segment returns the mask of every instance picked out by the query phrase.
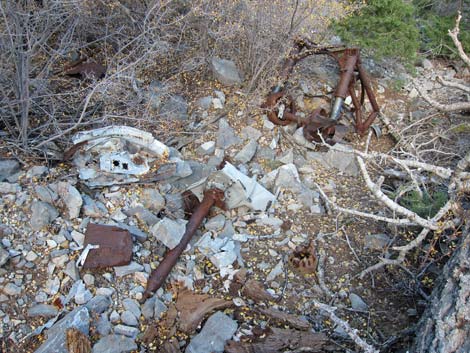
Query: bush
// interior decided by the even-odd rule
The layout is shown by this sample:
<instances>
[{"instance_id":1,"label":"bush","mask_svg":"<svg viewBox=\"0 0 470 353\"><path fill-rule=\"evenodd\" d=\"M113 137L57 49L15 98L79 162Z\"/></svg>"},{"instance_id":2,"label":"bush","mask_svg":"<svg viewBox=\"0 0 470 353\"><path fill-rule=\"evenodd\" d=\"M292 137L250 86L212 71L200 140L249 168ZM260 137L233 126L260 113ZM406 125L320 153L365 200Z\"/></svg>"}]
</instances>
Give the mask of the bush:
<instances>
[{"instance_id":1,"label":"bush","mask_svg":"<svg viewBox=\"0 0 470 353\"><path fill-rule=\"evenodd\" d=\"M448 30L454 28L456 14L445 16L440 15L434 12L432 8L419 1L416 1L416 8L418 19L417 21L419 26L421 39L421 51L429 55L448 57L453 59L458 58L458 54L452 41L448 34ZM464 14L464 18L461 23L460 33L459 37L465 51L470 52L470 27L468 23L465 19L465 12Z\"/></svg>"},{"instance_id":2,"label":"bush","mask_svg":"<svg viewBox=\"0 0 470 353\"><path fill-rule=\"evenodd\" d=\"M371 49L376 57L392 56L400 58L409 63L415 59L419 46L419 34L414 17L414 7L406 3L402 0L369 0L366 5L354 15L341 22L336 22L334 28L344 41L349 44Z\"/></svg>"}]
</instances>

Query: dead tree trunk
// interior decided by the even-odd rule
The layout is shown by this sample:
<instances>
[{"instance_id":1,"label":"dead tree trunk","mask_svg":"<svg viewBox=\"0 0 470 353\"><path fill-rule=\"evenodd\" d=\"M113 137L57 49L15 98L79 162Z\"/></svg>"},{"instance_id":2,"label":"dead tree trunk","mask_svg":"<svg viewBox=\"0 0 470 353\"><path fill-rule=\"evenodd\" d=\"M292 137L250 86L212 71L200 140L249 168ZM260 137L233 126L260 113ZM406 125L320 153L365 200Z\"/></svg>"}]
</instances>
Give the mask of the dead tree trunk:
<instances>
[{"instance_id":1,"label":"dead tree trunk","mask_svg":"<svg viewBox=\"0 0 470 353\"><path fill-rule=\"evenodd\" d=\"M467 224L462 236L459 248L454 253L444 268L439 281L433 291L430 303L419 322L417 328L417 334L414 343L413 351L417 353L459 353L470 352L470 225Z\"/></svg>"}]
</instances>

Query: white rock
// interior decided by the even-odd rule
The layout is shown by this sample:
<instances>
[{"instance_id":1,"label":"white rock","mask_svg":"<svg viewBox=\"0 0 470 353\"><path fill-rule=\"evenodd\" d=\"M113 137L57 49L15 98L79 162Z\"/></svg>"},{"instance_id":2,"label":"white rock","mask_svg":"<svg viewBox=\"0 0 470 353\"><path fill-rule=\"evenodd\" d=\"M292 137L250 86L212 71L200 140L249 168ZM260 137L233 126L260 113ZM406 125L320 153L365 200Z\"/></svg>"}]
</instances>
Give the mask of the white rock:
<instances>
[{"instance_id":1,"label":"white rock","mask_svg":"<svg viewBox=\"0 0 470 353\"><path fill-rule=\"evenodd\" d=\"M282 260L277 263L277 264L270 272L266 278L266 282L267 280L268 282L272 281L279 275L283 273L283 264Z\"/></svg>"},{"instance_id":2,"label":"white rock","mask_svg":"<svg viewBox=\"0 0 470 353\"><path fill-rule=\"evenodd\" d=\"M154 235L156 239L163 243L164 245L170 249L172 249L177 246L180 242L186 230L186 225L187 221L183 220L177 220L175 221L169 218L164 218L155 225L151 227L150 232Z\"/></svg>"}]
</instances>

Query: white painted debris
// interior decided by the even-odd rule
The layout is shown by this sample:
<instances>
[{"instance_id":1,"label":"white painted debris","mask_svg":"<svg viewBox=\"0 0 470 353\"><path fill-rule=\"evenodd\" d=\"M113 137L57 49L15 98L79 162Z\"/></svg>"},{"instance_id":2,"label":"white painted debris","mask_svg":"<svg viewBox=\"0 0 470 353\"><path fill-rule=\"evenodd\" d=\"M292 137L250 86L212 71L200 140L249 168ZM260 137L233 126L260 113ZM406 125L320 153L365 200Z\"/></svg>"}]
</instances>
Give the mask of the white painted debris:
<instances>
[{"instance_id":1,"label":"white painted debris","mask_svg":"<svg viewBox=\"0 0 470 353\"><path fill-rule=\"evenodd\" d=\"M88 187L96 187L132 183L140 180L136 177L149 172L154 161L168 160L169 148L147 132L127 126L114 126L79 132L72 138L72 142L76 145L84 142L88 142L85 146L81 147L80 152L76 153L73 161L79 172L80 179L85 180Z\"/></svg>"},{"instance_id":2,"label":"white painted debris","mask_svg":"<svg viewBox=\"0 0 470 353\"><path fill-rule=\"evenodd\" d=\"M242 206L246 206L254 210L260 211L264 211L275 201L275 196L258 183L255 177L251 178L241 172L231 164L226 162L224 167L220 172L214 173L210 176L209 184L213 184L213 186L225 190L225 203L229 209L236 208Z\"/></svg>"},{"instance_id":3,"label":"white painted debris","mask_svg":"<svg viewBox=\"0 0 470 353\"><path fill-rule=\"evenodd\" d=\"M169 150L167 146L154 138L152 134L138 129L126 126L111 126L77 133L72 139L73 143L76 144L86 141L114 138L120 138L142 147L161 156L168 156Z\"/></svg>"}]
</instances>

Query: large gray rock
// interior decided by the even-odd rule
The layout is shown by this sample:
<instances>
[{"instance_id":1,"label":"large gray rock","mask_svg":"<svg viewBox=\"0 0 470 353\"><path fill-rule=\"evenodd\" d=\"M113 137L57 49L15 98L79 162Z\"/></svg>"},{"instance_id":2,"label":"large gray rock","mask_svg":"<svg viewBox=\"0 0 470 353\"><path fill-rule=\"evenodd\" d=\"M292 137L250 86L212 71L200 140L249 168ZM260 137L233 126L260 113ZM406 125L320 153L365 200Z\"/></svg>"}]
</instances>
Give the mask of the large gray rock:
<instances>
[{"instance_id":1,"label":"large gray rock","mask_svg":"<svg viewBox=\"0 0 470 353\"><path fill-rule=\"evenodd\" d=\"M127 310L125 310L125 311L121 313L121 320L123 324L130 326L136 326L138 325L138 321L136 317L131 311Z\"/></svg>"},{"instance_id":2,"label":"large gray rock","mask_svg":"<svg viewBox=\"0 0 470 353\"><path fill-rule=\"evenodd\" d=\"M35 230L39 230L43 227L49 224L56 219L59 215L58 211L51 205L45 202L37 201L32 204L31 208L32 214L30 222L31 227Z\"/></svg>"},{"instance_id":3,"label":"large gray rock","mask_svg":"<svg viewBox=\"0 0 470 353\"><path fill-rule=\"evenodd\" d=\"M252 140L247 144L236 154L235 159L237 161L241 163L247 163L251 161L255 154L258 146L258 143L254 140Z\"/></svg>"},{"instance_id":4,"label":"large gray rock","mask_svg":"<svg viewBox=\"0 0 470 353\"><path fill-rule=\"evenodd\" d=\"M219 122L219 128L217 136L217 140L216 145L220 148L225 149L233 145L241 143L241 139L235 134L234 130L228 123L226 119L220 119Z\"/></svg>"},{"instance_id":5,"label":"large gray rock","mask_svg":"<svg viewBox=\"0 0 470 353\"><path fill-rule=\"evenodd\" d=\"M47 186L39 185L35 187L35 190L36 194L41 201L46 202L51 204L55 202L58 198L58 197L57 193Z\"/></svg>"},{"instance_id":6,"label":"large gray rock","mask_svg":"<svg viewBox=\"0 0 470 353\"><path fill-rule=\"evenodd\" d=\"M164 218L152 227L150 231L156 239L163 243L164 245L170 249L172 249L177 246L180 242L185 232L186 228L186 221L182 220L173 220L168 218Z\"/></svg>"},{"instance_id":7,"label":"large gray rock","mask_svg":"<svg viewBox=\"0 0 470 353\"><path fill-rule=\"evenodd\" d=\"M200 333L192 338L191 343L186 347L185 353L205 353L209 352L216 353L224 351L225 342L230 339L236 331L238 326L236 321L221 312L216 312L208 319Z\"/></svg>"},{"instance_id":8,"label":"large gray rock","mask_svg":"<svg viewBox=\"0 0 470 353\"><path fill-rule=\"evenodd\" d=\"M154 315L154 313L156 298L155 296L152 297L146 300L142 307L142 312L143 316L147 319L151 319Z\"/></svg>"},{"instance_id":9,"label":"large gray rock","mask_svg":"<svg viewBox=\"0 0 470 353\"><path fill-rule=\"evenodd\" d=\"M81 195L75 187L69 183L65 182L59 182L57 188L58 193L64 204L68 212L69 219L74 219L78 217L80 213L81 205L82 207L83 201Z\"/></svg>"},{"instance_id":10,"label":"large gray rock","mask_svg":"<svg viewBox=\"0 0 470 353\"><path fill-rule=\"evenodd\" d=\"M114 335L109 335L101 338L93 347L93 353L121 353L130 352L137 349L137 345L133 339L122 335L112 334Z\"/></svg>"},{"instance_id":11,"label":"large gray rock","mask_svg":"<svg viewBox=\"0 0 470 353\"><path fill-rule=\"evenodd\" d=\"M234 85L238 85L242 83L242 77L234 62L230 60L221 59L214 56L211 61L211 68L213 73L217 80L223 84L231 86Z\"/></svg>"},{"instance_id":12,"label":"large gray rock","mask_svg":"<svg viewBox=\"0 0 470 353\"><path fill-rule=\"evenodd\" d=\"M344 152L335 150L331 148L328 152L323 155L323 159L325 163L329 166L337 169L347 175L354 176L359 176L359 169L355 157L353 153Z\"/></svg>"},{"instance_id":13,"label":"large gray rock","mask_svg":"<svg viewBox=\"0 0 470 353\"><path fill-rule=\"evenodd\" d=\"M188 104L184 97L177 95L172 95L168 99L163 105L159 113L163 116L178 120L188 120Z\"/></svg>"},{"instance_id":14,"label":"large gray rock","mask_svg":"<svg viewBox=\"0 0 470 353\"><path fill-rule=\"evenodd\" d=\"M19 163L15 160L0 160L0 182L6 179L10 176L18 171L19 171L20 167Z\"/></svg>"},{"instance_id":15,"label":"large gray rock","mask_svg":"<svg viewBox=\"0 0 470 353\"><path fill-rule=\"evenodd\" d=\"M86 335L89 335L89 324L90 318L88 310L86 307L78 307L69 313L62 319L53 325L46 333L47 339L34 353L68 353L68 350L66 346L66 330L74 327Z\"/></svg>"}]
</instances>

